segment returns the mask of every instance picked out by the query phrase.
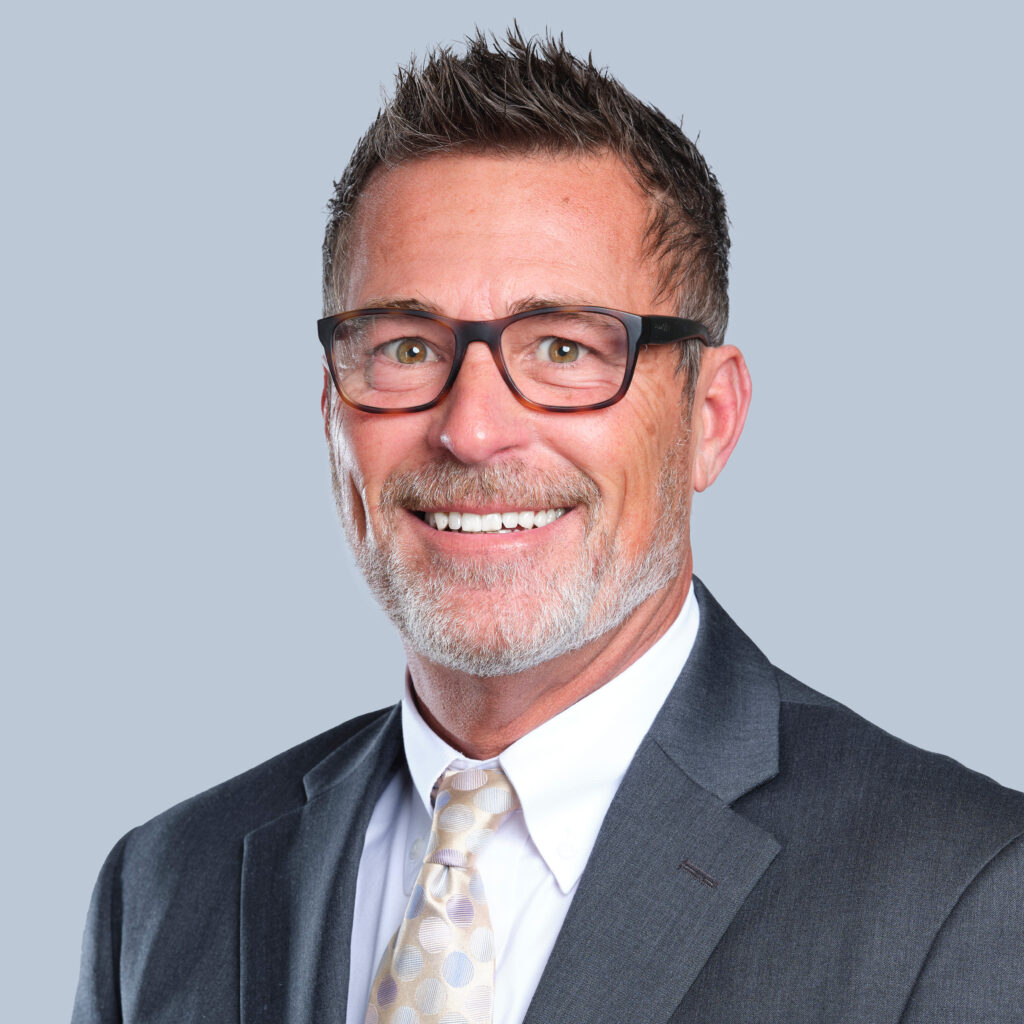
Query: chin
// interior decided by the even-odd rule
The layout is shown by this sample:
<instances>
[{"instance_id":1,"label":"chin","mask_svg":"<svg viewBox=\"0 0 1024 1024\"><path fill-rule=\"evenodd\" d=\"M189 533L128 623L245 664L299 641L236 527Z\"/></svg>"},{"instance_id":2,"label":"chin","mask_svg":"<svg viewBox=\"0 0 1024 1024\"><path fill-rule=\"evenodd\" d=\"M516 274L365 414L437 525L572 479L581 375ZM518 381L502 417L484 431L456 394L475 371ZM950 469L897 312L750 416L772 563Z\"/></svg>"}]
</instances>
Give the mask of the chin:
<instances>
[{"instance_id":1,"label":"chin","mask_svg":"<svg viewBox=\"0 0 1024 1024\"><path fill-rule=\"evenodd\" d=\"M576 566L454 563L435 559L425 572L423 566L413 567L392 552L364 546L356 557L375 595L411 650L437 665L484 679L516 675L582 647L622 624L637 606L668 584L677 574L681 565L677 545L654 544L642 557L624 560L613 547L597 564L585 553Z\"/></svg>"}]
</instances>

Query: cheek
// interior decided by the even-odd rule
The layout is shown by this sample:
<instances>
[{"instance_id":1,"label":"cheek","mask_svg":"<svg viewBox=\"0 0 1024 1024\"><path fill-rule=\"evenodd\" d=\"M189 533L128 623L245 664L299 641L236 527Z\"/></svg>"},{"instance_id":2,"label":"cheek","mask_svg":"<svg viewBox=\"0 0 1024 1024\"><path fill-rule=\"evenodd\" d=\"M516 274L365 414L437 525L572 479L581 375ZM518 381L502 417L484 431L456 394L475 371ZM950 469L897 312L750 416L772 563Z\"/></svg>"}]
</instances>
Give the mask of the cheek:
<instances>
[{"instance_id":1,"label":"cheek","mask_svg":"<svg viewBox=\"0 0 1024 1024\"><path fill-rule=\"evenodd\" d=\"M625 550L633 554L646 547L656 528L659 517L664 514L675 516L685 513L689 481L689 447L682 407L676 394L659 396L655 402L641 392L628 417L612 435L607 450L609 455L602 468L599 482L605 495L609 515L616 517L619 540Z\"/></svg>"},{"instance_id":2,"label":"cheek","mask_svg":"<svg viewBox=\"0 0 1024 1024\"><path fill-rule=\"evenodd\" d=\"M377 416L359 413L343 405L339 413L337 429L339 466L366 495L368 504L373 507L384 483L388 476L423 460L424 428L418 416Z\"/></svg>"},{"instance_id":3,"label":"cheek","mask_svg":"<svg viewBox=\"0 0 1024 1024\"><path fill-rule=\"evenodd\" d=\"M343 403L332 397L326 416L326 426L333 490L338 512L350 541L361 544L367 536L367 516L361 485L362 476L352 456L353 448L345 428Z\"/></svg>"},{"instance_id":4,"label":"cheek","mask_svg":"<svg viewBox=\"0 0 1024 1024\"><path fill-rule=\"evenodd\" d=\"M352 441L349 422L346 414L347 408L336 396L336 392L332 394L327 417L327 432L333 469L335 473L348 476L358 472L353 454L355 450Z\"/></svg>"},{"instance_id":5,"label":"cheek","mask_svg":"<svg viewBox=\"0 0 1024 1024\"><path fill-rule=\"evenodd\" d=\"M608 432L614 457L622 473L628 477L632 487L645 494L652 493L667 459L679 456L679 448L685 445L685 432L684 407L679 400L679 392L659 381L659 387L633 385L627 399L632 399L628 407L622 402L622 414L611 427Z\"/></svg>"},{"instance_id":6,"label":"cheek","mask_svg":"<svg viewBox=\"0 0 1024 1024\"><path fill-rule=\"evenodd\" d=\"M658 502L658 483L665 456L650 435L633 431L609 435L603 445L580 446L577 451L591 451L595 455L588 466L576 458L577 465L595 481L602 496L602 516L604 528L616 536L617 541L628 552L641 545L651 530Z\"/></svg>"}]
</instances>

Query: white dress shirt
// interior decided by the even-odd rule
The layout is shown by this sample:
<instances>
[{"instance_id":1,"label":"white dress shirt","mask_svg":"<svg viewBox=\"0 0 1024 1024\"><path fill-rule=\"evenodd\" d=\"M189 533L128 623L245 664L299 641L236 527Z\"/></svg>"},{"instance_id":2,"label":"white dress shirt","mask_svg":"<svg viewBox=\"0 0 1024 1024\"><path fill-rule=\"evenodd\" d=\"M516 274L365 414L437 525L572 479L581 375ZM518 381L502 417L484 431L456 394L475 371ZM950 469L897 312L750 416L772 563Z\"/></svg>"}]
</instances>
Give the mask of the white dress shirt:
<instances>
[{"instance_id":1,"label":"white dress shirt","mask_svg":"<svg viewBox=\"0 0 1024 1024\"><path fill-rule=\"evenodd\" d=\"M628 767L690 653L700 621L692 586L679 615L664 635L620 675L515 742L496 758L482 762L466 758L434 733L420 715L407 687L402 703L403 742L408 771L398 770L384 789L371 815L358 870L352 935L346 1024L363 1024L370 989L381 955L400 924L420 866L432 819L431 791L445 769L500 766L518 793L521 809L508 817L477 862L487 897L496 949L494 1024L520 1024L525 1015L611 802Z\"/></svg>"}]
</instances>

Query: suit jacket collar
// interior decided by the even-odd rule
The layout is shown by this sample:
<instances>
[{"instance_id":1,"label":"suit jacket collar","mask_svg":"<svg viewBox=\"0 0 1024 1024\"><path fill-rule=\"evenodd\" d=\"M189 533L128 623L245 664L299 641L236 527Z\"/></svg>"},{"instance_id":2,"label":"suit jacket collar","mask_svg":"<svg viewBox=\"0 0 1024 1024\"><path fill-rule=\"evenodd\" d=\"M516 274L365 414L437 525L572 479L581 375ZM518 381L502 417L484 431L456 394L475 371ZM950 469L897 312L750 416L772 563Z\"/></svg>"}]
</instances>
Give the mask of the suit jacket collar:
<instances>
[{"instance_id":1,"label":"suit jacket collar","mask_svg":"<svg viewBox=\"0 0 1024 1024\"><path fill-rule=\"evenodd\" d=\"M694 588L700 610L700 627L695 645L678 680L648 734L690 779L728 805L778 772L779 693L775 670L757 647L730 618L698 578L694 577Z\"/></svg>"},{"instance_id":2,"label":"suit jacket collar","mask_svg":"<svg viewBox=\"0 0 1024 1024\"><path fill-rule=\"evenodd\" d=\"M334 786L343 785L355 792L367 786L384 771L389 771L392 764L401 751L401 718L400 705L395 705L378 719L352 737L312 768L303 778L303 785L307 800L312 800Z\"/></svg>"}]
</instances>

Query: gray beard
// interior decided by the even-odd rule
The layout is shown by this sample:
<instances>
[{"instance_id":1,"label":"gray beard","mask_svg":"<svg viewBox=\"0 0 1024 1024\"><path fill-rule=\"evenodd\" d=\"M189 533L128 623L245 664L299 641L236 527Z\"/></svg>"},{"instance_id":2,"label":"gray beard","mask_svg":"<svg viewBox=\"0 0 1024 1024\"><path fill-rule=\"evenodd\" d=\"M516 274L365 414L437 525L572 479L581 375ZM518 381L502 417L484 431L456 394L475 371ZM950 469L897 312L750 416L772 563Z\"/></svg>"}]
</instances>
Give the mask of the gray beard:
<instances>
[{"instance_id":1,"label":"gray beard","mask_svg":"<svg viewBox=\"0 0 1024 1024\"><path fill-rule=\"evenodd\" d=\"M663 465L658 484L659 513L647 549L634 558L624 558L617 542L600 523L601 499L595 483L579 472L547 477L519 463L471 468L455 462L436 463L419 471L391 476L382 488L383 539L356 537L347 495L332 457L335 496L356 560L378 601L398 629L409 648L438 665L479 677L511 676L584 646L622 623L642 603L668 583L681 571L686 533L686 484L671 453ZM458 502L481 503L499 496L512 508L576 507L588 520L576 564L548 566L544 559L517 558L513 564L496 564L486 559L453 561L434 555L427 570L408 564L389 542L395 520L409 508L450 507ZM471 617L451 600L455 588L476 593L476 615Z\"/></svg>"}]
</instances>

